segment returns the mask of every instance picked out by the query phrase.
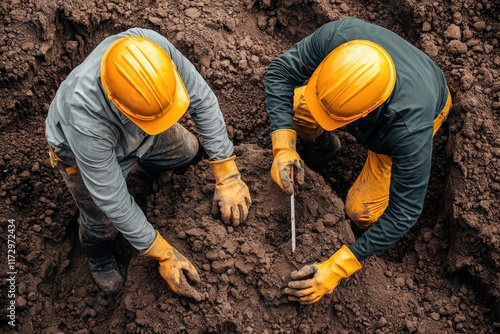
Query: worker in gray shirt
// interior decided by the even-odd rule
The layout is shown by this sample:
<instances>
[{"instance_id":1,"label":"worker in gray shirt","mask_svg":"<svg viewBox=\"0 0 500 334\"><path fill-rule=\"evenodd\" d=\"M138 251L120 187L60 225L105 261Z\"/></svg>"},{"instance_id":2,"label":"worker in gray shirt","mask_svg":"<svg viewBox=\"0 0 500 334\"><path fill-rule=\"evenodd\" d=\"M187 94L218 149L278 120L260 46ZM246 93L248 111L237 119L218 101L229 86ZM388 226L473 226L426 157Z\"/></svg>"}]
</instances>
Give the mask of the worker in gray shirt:
<instances>
[{"instance_id":1,"label":"worker in gray shirt","mask_svg":"<svg viewBox=\"0 0 500 334\"><path fill-rule=\"evenodd\" d=\"M351 17L327 23L300 41L285 53L271 62L266 73L267 110L271 123L271 133L274 158L271 171L272 179L290 196L294 190L290 174L292 167L298 184L304 183L304 163L310 167L322 163L340 151L340 140L331 132L342 127L368 149L367 159L358 177L348 192L345 205L346 215L351 219L353 229L361 235L352 245L344 245L325 261L307 265L291 274L292 280L284 291L292 301L308 304L316 302L334 290L340 279L348 277L361 268L361 261L381 252L399 240L416 222L422 210L431 167L433 136L447 116L451 106L451 98L443 72L426 54L396 34L382 27ZM304 150L299 154L296 150L297 135L304 141Z\"/></svg>"},{"instance_id":2,"label":"worker in gray shirt","mask_svg":"<svg viewBox=\"0 0 500 334\"><path fill-rule=\"evenodd\" d=\"M58 167L79 208L80 240L87 255L92 275L98 286L105 292L115 294L121 290L124 280L112 252L113 241L119 232L143 255L159 261L159 271L174 292L200 301L202 295L193 287L200 279L194 266L164 239L148 220L127 189L126 177L134 167L153 177L166 170L174 170L187 165L196 158L202 147L208 156L216 182L212 211L220 215L225 223L236 226L246 219L251 202L249 189L242 179L235 163L234 147L227 134L225 123L216 96L191 63L165 38L152 30L133 28L103 40L80 65L76 67L62 83L50 106L46 120L46 133L52 165ZM185 112L191 116L202 143L178 122Z\"/></svg>"}]
</instances>

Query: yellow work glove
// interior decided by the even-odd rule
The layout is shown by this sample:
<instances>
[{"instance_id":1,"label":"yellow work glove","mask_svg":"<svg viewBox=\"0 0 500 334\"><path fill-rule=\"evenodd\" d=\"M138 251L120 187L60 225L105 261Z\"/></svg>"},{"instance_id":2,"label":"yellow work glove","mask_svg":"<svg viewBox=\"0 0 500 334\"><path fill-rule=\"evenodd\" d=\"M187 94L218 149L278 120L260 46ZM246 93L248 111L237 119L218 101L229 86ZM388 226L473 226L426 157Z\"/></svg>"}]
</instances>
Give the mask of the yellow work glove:
<instances>
[{"instance_id":1,"label":"yellow work glove","mask_svg":"<svg viewBox=\"0 0 500 334\"><path fill-rule=\"evenodd\" d=\"M289 129L282 129L271 132L273 156L274 158L271 169L271 174L272 178L287 195L292 195L294 191L293 183L295 182L290 178L291 166L294 166L294 173L295 179L299 185L302 185L304 181L304 164L296 150L296 131Z\"/></svg>"},{"instance_id":2,"label":"yellow work glove","mask_svg":"<svg viewBox=\"0 0 500 334\"><path fill-rule=\"evenodd\" d=\"M327 260L321 263L317 263L305 266L299 270L291 273L292 280L284 290L284 293L288 295L288 299L292 301L297 301L303 304L311 304L317 302L326 294L330 294L338 284L339 280L343 278L347 278L358 270L362 268L362 266L348 247L344 245L333 255Z\"/></svg>"},{"instance_id":3,"label":"yellow work glove","mask_svg":"<svg viewBox=\"0 0 500 334\"><path fill-rule=\"evenodd\" d=\"M233 226L237 226L248 217L248 210L251 204L251 199L249 190L246 184L241 180L241 176L235 163L235 155L223 160L210 162L215 179L215 190L212 207L212 215L217 216L220 212L223 222L227 224L232 223Z\"/></svg>"},{"instance_id":4,"label":"yellow work glove","mask_svg":"<svg viewBox=\"0 0 500 334\"><path fill-rule=\"evenodd\" d=\"M140 255L159 260L159 271L161 275L175 293L191 298L197 301L201 301L201 294L192 287L190 281L197 285L200 281L199 274L193 265L164 239L157 230L157 235L155 240L149 248Z\"/></svg>"}]
</instances>

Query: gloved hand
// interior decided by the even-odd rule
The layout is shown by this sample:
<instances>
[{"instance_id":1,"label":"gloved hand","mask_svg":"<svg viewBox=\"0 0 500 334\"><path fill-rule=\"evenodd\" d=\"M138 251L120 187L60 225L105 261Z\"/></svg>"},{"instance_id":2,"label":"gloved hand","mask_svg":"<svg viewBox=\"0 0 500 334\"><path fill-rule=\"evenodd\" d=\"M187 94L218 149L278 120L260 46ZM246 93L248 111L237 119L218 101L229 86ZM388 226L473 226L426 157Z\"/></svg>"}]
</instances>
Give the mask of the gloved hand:
<instances>
[{"instance_id":1,"label":"gloved hand","mask_svg":"<svg viewBox=\"0 0 500 334\"><path fill-rule=\"evenodd\" d=\"M197 285L201 281L198 273L194 266L182 255L165 240L157 230L157 235L155 240L149 248L140 255L149 257L159 261L159 271L161 275L175 293L192 298L196 301L201 301L201 294L192 287L189 282L190 281Z\"/></svg>"},{"instance_id":2,"label":"gloved hand","mask_svg":"<svg viewBox=\"0 0 500 334\"><path fill-rule=\"evenodd\" d=\"M304 181L304 164L296 150L296 131L289 129L279 129L281 130L276 130L271 133L272 141L272 146L274 159L272 164L271 173L272 178L286 194L291 195L293 194L294 190L293 184L294 180L291 180L290 175L291 166L294 166L294 173L297 184L302 185Z\"/></svg>"},{"instance_id":3,"label":"gloved hand","mask_svg":"<svg viewBox=\"0 0 500 334\"><path fill-rule=\"evenodd\" d=\"M288 299L292 301L297 301L303 304L311 304L317 302L326 294L330 294L335 288L341 278L347 278L358 270L362 268L362 266L348 247L344 245L333 255L327 260L321 263L317 263L305 266L299 270L291 273L292 280L284 290L283 292L289 295Z\"/></svg>"},{"instance_id":4,"label":"gloved hand","mask_svg":"<svg viewBox=\"0 0 500 334\"><path fill-rule=\"evenodd\" d=\"M235 163L235 155L223 160L210 162L216 183L212 207L212 215L216 216L221 212L221 217L224 223L228 224L232 223L233 226L237 226L248 217L248 210L251 204L251 199L249 190L246 184L241 180L241 176Z\"/></svg>"}]
</instances>

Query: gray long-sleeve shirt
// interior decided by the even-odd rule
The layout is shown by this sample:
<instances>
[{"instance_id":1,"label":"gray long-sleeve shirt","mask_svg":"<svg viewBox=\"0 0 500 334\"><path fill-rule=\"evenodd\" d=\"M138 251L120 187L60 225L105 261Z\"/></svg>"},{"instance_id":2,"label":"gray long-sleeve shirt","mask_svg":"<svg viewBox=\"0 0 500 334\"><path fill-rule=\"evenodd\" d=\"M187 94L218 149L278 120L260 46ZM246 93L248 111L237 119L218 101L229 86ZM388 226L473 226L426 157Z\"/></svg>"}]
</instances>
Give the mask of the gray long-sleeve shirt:
<instances>
[{"instance_id":1,"label":"gray long-sleeve shirt","mask_svg":"<svg viewBox=\"0 0 500 334\"><path fill-rule=\"evenodd\" d=\"M271 123L271 130L293 128L293 100L294 88L303 85L311 76L316 68L331 51L338 46L352 40L361 39L373 41L384 47L393 59L396 69L396 80L395 87L390 97L378 108L371 112L365 117L347 125L346 130L357 138L359 142L373 152L390 156L392 163L389 204L382 216L353 244L349 247L359 261L384 250L402 237L416 222L422 210L430 172L432 152L433 121L445 105L448 94L446 82L444 75L428 56L396 34L384 28L353 18L346 18L325 24L312 34L296 44L286 53L272 61L268 68L265 76L266 82L267 110Z\"/></svg>"},{"instance_id":2,"label":"gray long-sleeve shirt","mask_svg":"<svg viewBox=\"0 0 500 334\"><path fill-rule=\"evenodd\" d=\"M100 66L103 55L109 46L118 39L125 36L141 36L152 40L167 52L175 65L191 99L187 112L191 115L205 150L211 160L222 160L231 156L234 148L228 137L224 120L216 97L206 82L190 62L164 37L152 30L138 28L134 28L107 38L100 43L80 65L76 67L62 83L50 106L46 120L46 139L58 154L74 156L81 176L95 203L109 218L115 226L136 249L141 250L147 249L155 239L156 233L154 229L128 192L125 177L139 158L146 154L154 141L154 136L149 136L121 113L107 97L100 80Z\"/></svg>"}]
</instances>

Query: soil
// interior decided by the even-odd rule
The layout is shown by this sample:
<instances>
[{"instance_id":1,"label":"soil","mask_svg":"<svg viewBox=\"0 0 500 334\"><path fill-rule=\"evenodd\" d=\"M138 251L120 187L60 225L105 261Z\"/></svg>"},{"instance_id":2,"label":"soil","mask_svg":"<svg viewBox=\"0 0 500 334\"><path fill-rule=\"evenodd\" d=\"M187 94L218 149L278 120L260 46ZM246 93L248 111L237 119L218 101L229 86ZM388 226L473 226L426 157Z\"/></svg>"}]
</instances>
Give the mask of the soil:
<instances>
[{"instance_id":1,"label":"soil","mask_svg":"<svg viewBox=\"0 0 500 334\"><path fill-rule=\"evenodd\" d=\"M500 3L496 1L460 1L249 0L237 1L91 0L4 0L0 6L0 143L1 291L0 331L20 333L265 333L500 333L500 226L499 222L500 164L499 112L500 108ZM206 158L181 174L163 173L155 182L144 209L151 223L197 267L203 281L198 288L204 296L200 303L175 295L158 273L156 261L141 257L122 237L116 245L116 256L127 277L125 289L115 298L102 294L91 278L86 259L75 236L77 210L58 172L50 167L44 133L44 120L50 103L61 81L107 36L135 26L153 29L164 35L191 60L218 96L230 137L236 145L237 163L254 199L247 222L232 228L209 214L215 183ZM343 210L343 199L363 164L366 153L344 130L337 131L343 146L340 155L317 171L306 169L306 184L296 193L297 249L291 253L290 200L271 180L269 173L272 160L263 75L269 62L324 23L351 15L391 29L427 53L444 70L455 103L448 120L436 135L431 178L423 213L414 228L385 252L363 262L363 269L339 284L335 291L310 307L289 302L281 291L289 280L289 273L305 264L325 260L340 247L355 240ZM180 121L194 132L193 123L187 116Z\"/></svg>"}]
</instances>

